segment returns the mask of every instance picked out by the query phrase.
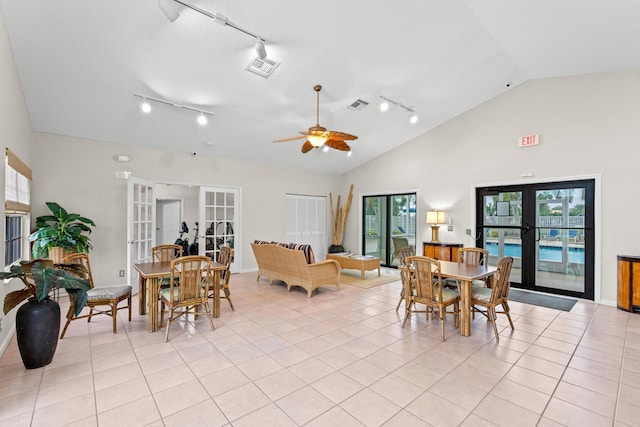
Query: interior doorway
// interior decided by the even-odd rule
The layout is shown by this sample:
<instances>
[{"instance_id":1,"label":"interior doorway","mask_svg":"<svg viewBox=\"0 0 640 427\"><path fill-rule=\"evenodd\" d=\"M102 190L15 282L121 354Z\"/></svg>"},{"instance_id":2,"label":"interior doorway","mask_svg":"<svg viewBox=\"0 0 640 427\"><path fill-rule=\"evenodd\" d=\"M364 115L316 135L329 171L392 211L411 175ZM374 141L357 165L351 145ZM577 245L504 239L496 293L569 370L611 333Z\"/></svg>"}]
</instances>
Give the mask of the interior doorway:
<instances>
[{"instance_id":1,"label":"interior doorway","mask_svg":"<svg viewBox=\"0 0 640 427\"><path fill-rule=\"evenodd\" d=\"M182 221L182 200L178 199L156 199L156 245L169 244L173 244L180 235L180 225Z\"/></svg>"}]
</instances>

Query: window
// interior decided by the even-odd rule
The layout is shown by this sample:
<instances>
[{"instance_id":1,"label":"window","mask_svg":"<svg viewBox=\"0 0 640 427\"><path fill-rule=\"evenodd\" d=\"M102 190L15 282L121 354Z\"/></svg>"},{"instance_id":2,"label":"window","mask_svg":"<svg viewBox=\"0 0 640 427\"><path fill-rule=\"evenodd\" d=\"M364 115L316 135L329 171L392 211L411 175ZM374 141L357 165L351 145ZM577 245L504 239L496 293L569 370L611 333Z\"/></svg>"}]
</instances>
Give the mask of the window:
<instances>
[{"instance_id":1,"label":"window","mask_svg":"<svg viewBox=\"0 0 640 427\"><path fill-rule=\"evenodd\" d=\"M5 243L5 265L8 266L22 259L22 249L23 238L22 231L22 215L17 215L13 216L7 215L6 218Z\"/></svg>"},{"instance_id":2,"label":"window","mask_svg":"<svg viewBox=\"0 0 640 427\"><path fill-rule=\"evenodd\" d=\"M6 149L5 166L5 267L24 259L28 259L28 243L27 238L30 207L30 182L32 178L31 170L13 153L8 149Z\"/></svg>"}]
</instances>

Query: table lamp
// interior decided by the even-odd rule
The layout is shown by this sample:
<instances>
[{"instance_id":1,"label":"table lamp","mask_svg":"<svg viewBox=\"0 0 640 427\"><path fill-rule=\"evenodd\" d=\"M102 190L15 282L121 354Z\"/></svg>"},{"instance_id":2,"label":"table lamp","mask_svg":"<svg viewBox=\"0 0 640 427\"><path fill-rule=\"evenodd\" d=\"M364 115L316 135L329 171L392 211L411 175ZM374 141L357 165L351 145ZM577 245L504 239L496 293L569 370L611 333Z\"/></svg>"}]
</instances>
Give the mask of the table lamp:
<instances>
[{"instance_id":1,"label":"table lamp","mask_svg":"<svg viewBox=\"0 0 640 427\"><path fill-rule=\"evenodd\" d=\"M430 225L432 230L432 242L439 242L439 228L441 224L445 224L445 211L427 211L426 219L426 223Z\"/></svg>"}]
</instances>

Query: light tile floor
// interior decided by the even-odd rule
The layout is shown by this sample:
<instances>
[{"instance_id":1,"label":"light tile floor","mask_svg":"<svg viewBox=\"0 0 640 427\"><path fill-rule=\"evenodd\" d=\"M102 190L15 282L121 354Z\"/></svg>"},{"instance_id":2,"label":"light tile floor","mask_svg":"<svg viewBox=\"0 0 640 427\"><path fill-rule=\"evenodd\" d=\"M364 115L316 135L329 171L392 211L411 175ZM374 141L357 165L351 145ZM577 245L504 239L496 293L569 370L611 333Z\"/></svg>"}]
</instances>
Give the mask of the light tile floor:
<instances>
[{"instance_id":1,"label":"light tile floor","mask_svg":"<svg viewBox=\"0 0 640 427\"><path fill-rule=\"evenodd\" d=\"M245 426L376 426L451 425L474 426L494 425L509 426L632 426L640 423L640 316L580 300L570 313L512 302L515 331L500 317L501 340L496 344L491 327L481 315L474 320L471 337L461 337L448 317L445 343L440 341L439 322L415 315L403 330L400 315L395 312L400 286L399 281L367 290L346 286L339 292L329 286L308 299L305 292L257 281L255 273L232 275L231 284L235 313L223 299L221 317L215 321L217 330L211 331L205 318L172 326L170 343L163 343L164 332L147 333L147 319L136 314L130 324L121 311L118 334L112 334L110 319L101 315L89 324L81 320L72 323L51 364L38 370L24 370L14 340L0 360L0 426L174 426L222 425Z\"/></svg>"}]
</instances>

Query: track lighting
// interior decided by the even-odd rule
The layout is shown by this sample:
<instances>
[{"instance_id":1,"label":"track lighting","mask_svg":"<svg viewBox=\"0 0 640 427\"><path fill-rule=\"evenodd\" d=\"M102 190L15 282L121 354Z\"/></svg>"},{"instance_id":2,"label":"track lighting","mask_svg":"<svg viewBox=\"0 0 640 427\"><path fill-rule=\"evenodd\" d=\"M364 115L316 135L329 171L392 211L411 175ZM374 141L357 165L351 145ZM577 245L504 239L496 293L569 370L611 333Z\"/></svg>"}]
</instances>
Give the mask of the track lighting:
<instances>
[{"instance_id":1,"label":"track lighting","mask_svg":"<svg viewBox=\"0 0 640 427\"><path fill-rule=\"evenodd\" d=\"M383 96L379 96L382 101L380 105L380 110L384 112L389 109L389 104L392 104L396 106L405 110L410 113L409 122L413 124L417 123L418 117L415 111L412 107L408 107L399 102L390 99Z\"/></svg>"},{"instance_id":2,"label":"track lighting","mask_svg":"<svg viewBox=\"0 0 640 427\"><path fill-rule=\"evenodd\" d=\"M151 111L151 106L147 100L145 99L147 98L142 98L142 100L139 105L140 108L143 113L150 113Z\"/></svg>"},{"instance_id":3,"label":"track lighting","mask_svg":"<svg viewBox=\"0 0 640 427\"><path fill-rule=\"evenodd\" d=\"M136 97L141 99L139 106L142 112L146 113L150 113L152 108L149 101L151 101L171 106L176 108L185 109L199 113L199 115L196 122L203 126L207 124L208 120L207 116L212 116L215 114L201 109L179 104L165 100L137 94L132 94Z\"/></svg>"},{"instance_id":4,"label":"track lighting","mask_svg":"<svg viewBox=\"0 0 640 427\"><path fill-rule=\"evenodd\" d=\"M255 42L254 46L256 53L257 57L262 60L264 60L267 56L265 45L264 41L259 38Z\"/></svg>"},{"instance_id":5,"label":"track lighting","mask_svg":"<svg viewBox=\"0 0 640 427\"><path fill-rule=\"evenodd\" d=\"M172 0L158 0L158 6L169 20L173 23L180 15L180 11L185 7Z\"/></svg>"}]
</instances>

